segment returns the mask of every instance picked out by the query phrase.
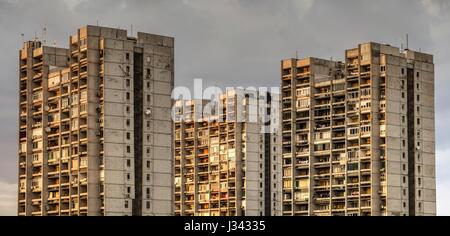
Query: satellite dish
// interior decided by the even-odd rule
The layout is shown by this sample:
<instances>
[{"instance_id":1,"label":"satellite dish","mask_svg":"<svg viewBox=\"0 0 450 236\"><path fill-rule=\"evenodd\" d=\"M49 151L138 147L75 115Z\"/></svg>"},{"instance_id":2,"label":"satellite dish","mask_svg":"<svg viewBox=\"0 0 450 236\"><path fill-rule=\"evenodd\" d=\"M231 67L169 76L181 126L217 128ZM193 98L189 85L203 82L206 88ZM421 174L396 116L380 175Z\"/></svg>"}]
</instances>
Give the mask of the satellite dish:
<instances>
[{"instance_id":1,"label":"satellite dish","mask_svg":"<svg viewBox=\"0 0 450 236\"><path fill-rule=\"evenodd\" d=\"M50 127L46 127L45 130L46 132L50 132L51 130L51 128Z\"/></svg>"},{"instance_id":2,"label":"satellite dish","mask_svg":"<svg viewBox=\"0 0 450 236\"><path fill-rule=\"evenodd\" d=\"M47 104L45 107L44 105L44 110L47 111L51 110L50 109L50 108Z\"/></svg>"},{"instance_id":3,"label":"satellite dish","mask_svg":"<svg viewBox=\"0 0 450 236\"><path fill-rule=\"evenodd\" d=\"M145 112L145 113L147 116L151 115L151 109L147 109Z\"/></svg>"}]
</instances>

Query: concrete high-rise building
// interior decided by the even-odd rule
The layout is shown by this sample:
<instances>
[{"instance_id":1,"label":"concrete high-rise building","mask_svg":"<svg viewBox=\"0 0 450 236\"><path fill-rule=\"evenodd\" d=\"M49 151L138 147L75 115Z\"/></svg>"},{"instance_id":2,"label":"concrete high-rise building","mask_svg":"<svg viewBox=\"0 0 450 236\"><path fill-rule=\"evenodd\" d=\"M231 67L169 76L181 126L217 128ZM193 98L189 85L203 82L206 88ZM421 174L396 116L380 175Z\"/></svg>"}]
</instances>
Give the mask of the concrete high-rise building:
<instances>
[{"instance_id":1,"label":"concrete high-rise building","mask_svg":"<svg viewBox=\"0 0 450 236\"><path fill-rule=\"evenodd\" d=\"M283 60L281 64L282 84L282 125L283 215L397 215L436 215L435 165L434 88L434 74L433 55L407 50L400 52L399 48L375 43L366 43L346 51L344 63L312 58Z\"/></svg>"},{"instance_id":2,"label":"concrete high-rise building","mask_svg":"<svg viewBox=\"0 0 450 236\"><path fill-rule=\"evenodd\" d=\"M212 106L210 101L200 100L177 101L175 106L174 141L175 215L190 216L208 216L281 215L281 172L279 173L281 162L281 155L279 134L281 130L276 127L270 128L278 123L278 121L270 123L267 118L278 112L278 96L253 92L240 93L241 90L230 90L221 96L213 112L208 112Z\"/></svg>"},{"instance_id":3,"label":"concrete high-rise building","mask_svg":"<svg viewBox=\"0 0 450 236\"><path fill-rule=\"evenodd\" d=\"M172 105L171 94L174 83L174 38L138 32L137 37L128 37L126 30L92 26L87 26L78 30L76 34L70 37L68 49L44 46L38 41L26 42L19 55L20 69L19 170L18 215L173 215L172 195L172 123L170 111Z\"/></svg>"}]
</instances>

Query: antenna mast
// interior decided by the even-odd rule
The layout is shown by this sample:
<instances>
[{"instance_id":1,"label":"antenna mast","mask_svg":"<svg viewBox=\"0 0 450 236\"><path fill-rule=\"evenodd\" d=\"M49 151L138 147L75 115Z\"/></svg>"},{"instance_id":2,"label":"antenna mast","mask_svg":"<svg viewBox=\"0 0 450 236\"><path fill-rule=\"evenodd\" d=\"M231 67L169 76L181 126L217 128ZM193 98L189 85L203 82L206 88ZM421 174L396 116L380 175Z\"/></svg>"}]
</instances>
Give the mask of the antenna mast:
<instances>
[{"instance_id":1,"label":"antenna mast","mask_svg":"<svg viewBox=\"0 0 450 236\"><path fill-rule=\"evenodd\" d=\"M46 42L46 37L47 29L45 25L42 29L42 41L44 45Z\"/></svg>"},{"instance_id":2,"label":"antenna mast","mask_svg":"<svg viewBox=\"0 0 450 236\"><path fill-rule=\"evenodd\" d=\"M406 50L409 50L409 36L410 35L406 34Z\"/></svg>"}]
</instances>

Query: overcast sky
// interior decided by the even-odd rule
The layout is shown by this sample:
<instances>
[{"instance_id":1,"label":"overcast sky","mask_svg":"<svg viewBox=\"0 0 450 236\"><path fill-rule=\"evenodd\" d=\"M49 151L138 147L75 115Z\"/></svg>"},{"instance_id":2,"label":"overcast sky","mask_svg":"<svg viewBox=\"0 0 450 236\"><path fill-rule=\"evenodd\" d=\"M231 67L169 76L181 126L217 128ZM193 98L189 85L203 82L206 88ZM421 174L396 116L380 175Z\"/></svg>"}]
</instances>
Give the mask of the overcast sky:
<instances>
[{"instance_id":1,"label":"overcast sky","mask_svg":"<svg viewBox=\"0 0 450 236\"><path fill-rule=\"evenodd\" d=\"M450 133L450 92L450 5L448 0L384 0L380 1L366 0L329 0L182 0L122 1L100 0L30 1L0 0L0 151L0 215L15 214L16 184L17 180L18 52L22 44L21 33L25 34L25 39L33 39L35 34L41 38L43 26L47 28L46 40L50 44L56 42L56 46L66 46L70 35L74 34L79 27L88 24L130 29L132 24L134 35L138 31L167 35L175 37L175 84L189 86L194 78L204 78L206 85L229 86L277 86L279 82L279 65L281 59L295 56L297 50L299 57L314 56L324 58L343 59L345 49L356 47L358 43L372 41L389 44L400 47L408 32L411 49L434 54L436 75L436 103L438 215L450 215L450 142L446 135Z\"/></svg>"}]
</instances>

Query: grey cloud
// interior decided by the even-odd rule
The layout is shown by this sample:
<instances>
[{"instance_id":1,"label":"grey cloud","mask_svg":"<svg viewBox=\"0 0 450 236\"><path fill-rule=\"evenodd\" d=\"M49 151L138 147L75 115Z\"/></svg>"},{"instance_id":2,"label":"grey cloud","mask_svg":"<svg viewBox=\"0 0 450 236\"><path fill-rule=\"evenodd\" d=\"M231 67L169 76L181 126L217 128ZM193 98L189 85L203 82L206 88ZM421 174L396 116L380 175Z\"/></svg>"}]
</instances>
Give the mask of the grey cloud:
<instances>
[{"instance_id":1,"label":"grey cloud","mask_svg":"<svg viewBox=\"0 0 450 236\"><path fill-rule=\"evenodd\" d=\"M17 209L16 196L17 190L17 186L15 183L11 183L5 182L0 179L0 216L12 216L17 214L16 209Z\"/></svg>"}]
</instances>

